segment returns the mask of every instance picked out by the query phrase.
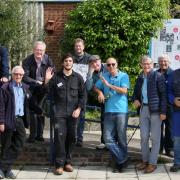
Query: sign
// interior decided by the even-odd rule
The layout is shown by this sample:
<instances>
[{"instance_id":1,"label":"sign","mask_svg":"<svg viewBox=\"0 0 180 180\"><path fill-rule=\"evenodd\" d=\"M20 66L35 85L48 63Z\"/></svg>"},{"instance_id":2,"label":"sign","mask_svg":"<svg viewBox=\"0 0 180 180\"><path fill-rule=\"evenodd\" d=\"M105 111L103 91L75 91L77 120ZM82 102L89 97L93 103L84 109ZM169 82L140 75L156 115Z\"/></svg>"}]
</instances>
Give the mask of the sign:
<instances>
[{"instance_id":1,"label":"sign","mask_svg":"<svg viewBox=\"0 0 180 180\"><path fill-rule=\"evenodd\" d=\"M163 29L158 33L158 37L156 38L152 38L150 46L150 56L153 60L155 65L158 65L158 57L164 54L167 54L170 58L171 64L170 62L170 66L173 70L174 69L180 68L180 19L171 19L166 21L165 21Z\"/></svg>"}]
</instances>

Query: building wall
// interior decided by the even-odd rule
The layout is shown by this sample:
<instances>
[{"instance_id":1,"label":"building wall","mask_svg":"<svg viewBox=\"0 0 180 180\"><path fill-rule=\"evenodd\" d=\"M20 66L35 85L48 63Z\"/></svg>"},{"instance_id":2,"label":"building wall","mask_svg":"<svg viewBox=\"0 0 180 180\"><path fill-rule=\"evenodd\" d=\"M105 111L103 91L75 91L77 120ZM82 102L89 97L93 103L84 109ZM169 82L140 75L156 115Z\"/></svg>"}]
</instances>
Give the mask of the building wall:
<instances>
[{"instance_id":1,"label":"building wall","mask_svg":"<svg viewBox=\"0 0 180 180\"><path fill-rule=\"evenodd\" d=\"M60 2L62 3L44 3L44 23L45 27L48 21L49 20L53 20L55 23L55 27L54 32L50 33L47 33L47 35L45 41L47 45L47 54L49 54L57 68L61 67L60 66L60 60L59 56L60 56L58 49L59 51L59 39L63 36L64 26L65 23L67 19L67 13L72 10L76 7L77 3L64 3Z\"/></svg>"}]
</instances>

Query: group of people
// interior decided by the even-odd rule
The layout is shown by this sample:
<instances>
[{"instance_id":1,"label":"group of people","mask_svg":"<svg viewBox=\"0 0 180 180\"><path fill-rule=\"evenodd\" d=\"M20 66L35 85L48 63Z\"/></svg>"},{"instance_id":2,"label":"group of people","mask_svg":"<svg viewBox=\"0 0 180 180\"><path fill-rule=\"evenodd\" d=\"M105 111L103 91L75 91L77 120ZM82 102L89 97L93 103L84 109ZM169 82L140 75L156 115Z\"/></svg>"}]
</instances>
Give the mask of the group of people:
<instances>
[{"instance_id":1,"label":"group of people","mask_svg":"<svg viewBox=\"0 0 180 180\"><path fill-rule=\"evenodd\" d=\"M45 53L46 47L45 43L41 41L35 42L34 46L33 53L23 60L22 66L16 66L11 70L12 78L8 81L9 72L8 67L7 49L3 47L0 48L0 55L1 59L0 70L0 78L1 82L0 95L0 118L1 148L0 171L0 179L7 178L16 178L12 171L12 166L22 149L25 141L26 134L25 130L30 124L30 134L26 142L33 143L36 141L44 141L43 134L45 116L41 105L45 96L50 99L51 109L51 118L54 128L55 169L54 174L62 175L64 171L73 172L72 159L72 152L75 144L81 147L83 144L83 135L86 105L87 99L90 92L96 93L101 107L101 131L102 129L101 143L97 148L102 149L106 147L112 156L114 164L113 169L120 172L127 166L128 158L127 138L126 135L128 120L128 92L130 85L128 74L119 70L117 58L109 57L104 64L98 55L90 55L84 51L85 47L83 39L77 38L74 43L74 52L66 54L61 60L62 64L61 70L57 71L50 57ZM176 173L180 168L180 97L180 68L174 71L169 66L170 61L168 55L162 55L158 60L160 67L157 71L153 70L153 62L151 58L147 56L142 57L140 63L142 70L136 81L132 98L134 106L137 108L140 116L140 127L142 162L136 165L138 170L144 170L144 173L152 173L157 167L158 154L163 152L163 147L167 156L171 156L174 151L174 164L170 170ZM149 147L149 140L151 140L151 147Z\"/></svg>"}]
</instances>

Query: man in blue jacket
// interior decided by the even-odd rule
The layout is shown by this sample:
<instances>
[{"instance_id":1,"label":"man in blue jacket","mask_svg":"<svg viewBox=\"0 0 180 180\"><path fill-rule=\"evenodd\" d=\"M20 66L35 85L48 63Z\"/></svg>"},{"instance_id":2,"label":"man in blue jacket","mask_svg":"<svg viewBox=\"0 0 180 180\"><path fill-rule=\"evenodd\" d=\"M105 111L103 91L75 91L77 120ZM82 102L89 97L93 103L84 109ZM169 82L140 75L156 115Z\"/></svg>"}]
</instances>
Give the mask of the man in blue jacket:
<instances>
[{"instance_id":1,"label":"man in blue jacket","mask_svg":"<svg viewBox=\"0 0 180 180\"><path fill-rule=\"evenodd\" d=\"M0 46L0 83L6 82L8 81L9 71L9 64L8 53L8 49L2 46Z\"/></svg>"},{"instance_id":2,"label":"man in blue jacket","mask_svg":"<svg viewBox=\"0 0 180 180\"><path fill-rule=\"evenodd\" d=\"M140 128L141 144L142 158L142 162L136 166L138 170L144 170L144 173L152 173L157 167L157 162L160 146L161 125L162 121L166 119L166 107L167 101L165 80L163 76L158 72L153 70L153 62L151 58L147 56L143 56L140 63L143 71L138 77L135 84L133 98L135 107L140 109ZM149 145L149 138L151 138L152 144L151 151Z\"/></svg>"},{"instance_id":3,"label":"man in blue jacket","mask_svg":"<svg viewBox=\"0 0 180 180\"><path fill-rule=\"evenodd\" d=\"M27 128L29 123L29 107L33 110L40 115L42 114L42 110L35 104L33 100L30 92L27 85L22 82L22 78L24 74L24 69L20 66L15 66L12 70L12 80L9 82L3 84L0 90L0 124L1 142L1 146L0 169L0 179L7 178L15 179L17 177L13 173L11 169L14 162L22 150L25 140L26 135L25 128Z\"/></svg>"}]
</instances>

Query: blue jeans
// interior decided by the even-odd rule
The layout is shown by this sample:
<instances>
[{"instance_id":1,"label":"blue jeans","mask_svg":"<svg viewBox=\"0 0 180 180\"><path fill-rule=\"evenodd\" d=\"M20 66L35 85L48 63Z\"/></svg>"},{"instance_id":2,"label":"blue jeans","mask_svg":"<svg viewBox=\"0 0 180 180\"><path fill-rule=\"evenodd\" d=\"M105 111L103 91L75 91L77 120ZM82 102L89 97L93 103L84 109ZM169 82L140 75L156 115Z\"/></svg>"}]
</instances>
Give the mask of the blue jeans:
<instances>
[{"instance_id":1,"label":"blue jeans","mask_svg":"<svg viewBox=\"0 0 180 180\"><path fill-rule=\"evenodd\" d=\"M175 136L174 139L174 163L175 165L179 165L180 167L180 137L179 136Z\"/></svg>"},{"instance_id":2,"label":"blue jeans","mask_svg":"<svg viewBox=\"0 0 180 180\"><path fill-rule=\"evenodd\" d=\"M128 114L126 113L105 113L104 124L104 139L106 146L109 150L112 156L116 162L117 164L121 164L125 162L126 161L128 157L127 152L127 138L126 134L128 118Z\"/></svg>"},{"instance_id":3,"label":"blue jeans","mask_svg":"<svg viewBox=\"0 0 180 180\"><path fill-rule=\"evenodd\" d=\"M84 117L80 117L79 122L78 120L77 131L77 142L83 142L83 136L84 128L85 118Z\"/></svg>"}]
</instances>

